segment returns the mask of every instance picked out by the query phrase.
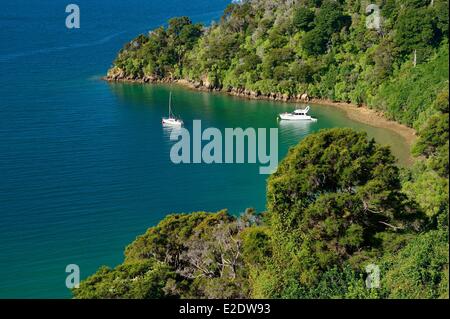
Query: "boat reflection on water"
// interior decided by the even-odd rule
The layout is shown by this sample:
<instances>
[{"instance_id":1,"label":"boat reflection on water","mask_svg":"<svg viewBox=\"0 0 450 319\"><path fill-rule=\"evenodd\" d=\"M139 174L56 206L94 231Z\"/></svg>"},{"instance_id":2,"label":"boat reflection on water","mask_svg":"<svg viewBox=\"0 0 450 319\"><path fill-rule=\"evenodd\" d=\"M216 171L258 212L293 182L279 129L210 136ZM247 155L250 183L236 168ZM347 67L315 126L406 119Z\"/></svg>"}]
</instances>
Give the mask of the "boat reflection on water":
<instances>
[{"instance_id":1,"label":"boat reflection on water","mask_svg":"<svg viewBox=\"0 0 450 319\"><path fill-rule=\"evenodd\" d=\"M176 133L180 133L183 128L182 126L176 126L166 125L162 125L163 134L164 138L168 141L170 141L170 137L173 131L174 135Z\"/></svg>"},{"instance_id":2,"label":"boat reflection on water","mask_svg":"<svg viewBox=\"0 0 450 319\"><path fill-rule=\"evenodd\" d=\"M285 143L289 143L290 144L295 145L302 139L316 130L314 128L318 122L312 121L294 121L278 120L279 134L280 139Z\"/></svg>"},{"instance_id":3,"label":"boat reflection on water","mask_svg":"<svg viewBox=\"0 0 450 319\"><path fill-rule=\"evenodd\" d=\"M281 130L298 131L309 131L311 127L312 126L317 122L313 121L294 121L278 120L279 127Z\"/></svg>"}]
</instances>

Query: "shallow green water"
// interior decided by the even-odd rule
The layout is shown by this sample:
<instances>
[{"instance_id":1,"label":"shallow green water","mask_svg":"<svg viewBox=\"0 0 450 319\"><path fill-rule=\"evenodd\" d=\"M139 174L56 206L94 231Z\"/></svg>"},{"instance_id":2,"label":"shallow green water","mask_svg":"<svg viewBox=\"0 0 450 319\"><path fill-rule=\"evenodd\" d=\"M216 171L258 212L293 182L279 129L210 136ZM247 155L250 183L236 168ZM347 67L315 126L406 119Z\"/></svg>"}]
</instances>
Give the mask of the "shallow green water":
<instances>
[{"instance_id":1,"label":"shallow green water","mask_svg":"<svg viewBox=\"0 0 450 319\"><path fill-rule=\"evenodd\" d=\"M122 83L109 83L111 90L121 99L143 106L148 103L149 107L156 102L164 109L157 109L164 114L167 103L169 92L173 93L173 104L176 111L184 120L186 128L191 129L192 120L199 119L207 126L221 128L230 127L279 128L280 161L285 154L288 148L296 144L307 135L322 129L337 127L347 127L366 132L370 138L374 138L379 143L390 147L400 166L409 165L411 160L409 146L406 141L400 134L388 129L373 126L350 119L343 110L332 106L317 104L312 104L309 114L319 120L315 122L298 122L278 121L277 114L284 112L289 112L297 108L304 108L307 104L247 99L216 92L205 92L188 89L178 85L153 85Z\"/></svg>"}]
</instances>

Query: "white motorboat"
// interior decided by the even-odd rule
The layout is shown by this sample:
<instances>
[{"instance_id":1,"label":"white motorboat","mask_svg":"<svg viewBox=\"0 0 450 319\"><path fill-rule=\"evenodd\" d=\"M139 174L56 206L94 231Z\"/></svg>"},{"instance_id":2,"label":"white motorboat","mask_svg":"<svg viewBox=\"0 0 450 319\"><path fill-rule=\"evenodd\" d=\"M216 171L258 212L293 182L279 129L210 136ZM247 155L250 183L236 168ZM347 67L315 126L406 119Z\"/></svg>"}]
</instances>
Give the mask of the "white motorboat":
<instances>
[{"instance_id":1,"label":"white motorboat","mask_svg":"<svg viewBox=\"0 0 450 319\"><path fill-rule=\"evenodd\" d=\"M183 125L183 121L182 120L175 117L172 111L171 104L171 97L172 95L170 91L169 100L169 112L168 117L163 117L162 120L162 124L166 126L174 126L178 127Z\"/></svg>"},{"instance_id":2,"label":"white motorboat","mask_svg":"<svg viewBox=\"0 0 450 319\"><path fill-rule=\"evenodd\" d=\"M297 109L294 111L290 113L285 113L279 114L280 119L284 120L299 121L316 121L318 120L306 114L310 111L310 106L308 106L304 109Z\"/></svg>"}]
</instances>

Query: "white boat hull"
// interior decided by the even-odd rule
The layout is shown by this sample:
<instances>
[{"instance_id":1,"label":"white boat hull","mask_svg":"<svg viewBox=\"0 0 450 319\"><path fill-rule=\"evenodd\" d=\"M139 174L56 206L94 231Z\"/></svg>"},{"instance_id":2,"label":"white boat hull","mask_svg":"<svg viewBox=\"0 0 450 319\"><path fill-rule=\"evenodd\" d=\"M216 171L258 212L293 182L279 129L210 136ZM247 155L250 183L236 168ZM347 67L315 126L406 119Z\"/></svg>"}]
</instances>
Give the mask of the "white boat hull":
<instances>
[{"instance_id":1,"label":"white boat hull","mask_svg":"<svg viewBox=\"0 0 450 319\"><path fill-rule=\"evenodd\" d=\"M283 114L279 114L280 119L284 120L295 121L317 121L317 119L310 117L312 116L306 115L295 115L291 113L281 113Z\"/></svg>"},{"instance_id":2,"label":"white boat hull","mask_svg":"<svg viewBox=\"0 0 450 319\"><path fill-rule=\"evenodd\" d=\"M180 120L175 119L171 118L163 118L162 120L162 124L168 126L176 126L178 127L183 125L183 122Z\"/></svg>"}]
</instances>

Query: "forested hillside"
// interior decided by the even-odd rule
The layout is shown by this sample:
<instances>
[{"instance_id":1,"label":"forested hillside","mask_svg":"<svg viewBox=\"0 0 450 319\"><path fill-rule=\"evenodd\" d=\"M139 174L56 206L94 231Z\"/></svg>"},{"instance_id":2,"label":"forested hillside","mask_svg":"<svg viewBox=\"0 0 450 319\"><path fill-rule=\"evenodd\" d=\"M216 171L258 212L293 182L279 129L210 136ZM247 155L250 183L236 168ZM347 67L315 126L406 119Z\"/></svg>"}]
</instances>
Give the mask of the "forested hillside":
<instances>
[{"instance_id":1,"label":"forested hillside","mask_svg":"<svg viewBox=\"0 0 450 319\"><path fill-rule=\"evenodd\" d=\"M294 99L305 93L312 97L367 105L384 111L386 115L402 123L418 128L433 111L430 106L439 91L448 86L448 0L386 0L372 1L379 7L369 6L369 1L347 0L252 0L228 5L220 21L207 27L192 23L188 17L171 19L166 28L161 27L128 43L119 54L108 74L109 79L123 79L149 81L184 79L191 81L195 86L231 92L255 97L262 96L277 99Z\"/></svg>"},{"instance_id":2,"label":"forested hillside","mask_svg":"<svg viewBox=\"0 0 450 319\"><path fill-rule=\"evenodd\" d=\"M380 109L393 119L416 128L418 137L411 151L417 159L411 168L398 168L389 149L350 129L323 130L307 137L289 151L267 183L267 212L257 213L250 209L237 218L224 211L213 213L201 212L169 215L156 226L151 228L127 247L124 262L115 268L103 267L73 290L74 298L448 298L449 135L448 46L448 2L439 0L378 1L382 17L380 29L366 24L366 2L357 0L337 1L317 0L289 1L256 0L230 5L219 22L205 28L185 18L171 19L167 28L162 27L129 43L119 54L108 76L111 80L167 81L183 78L210 89L240 90L246 94L294 97L305 92L314 97L364 104ZM367 286L368 274L375 269L380 269L380 283L374 287Z\"/></svg>"}]
</instances>

